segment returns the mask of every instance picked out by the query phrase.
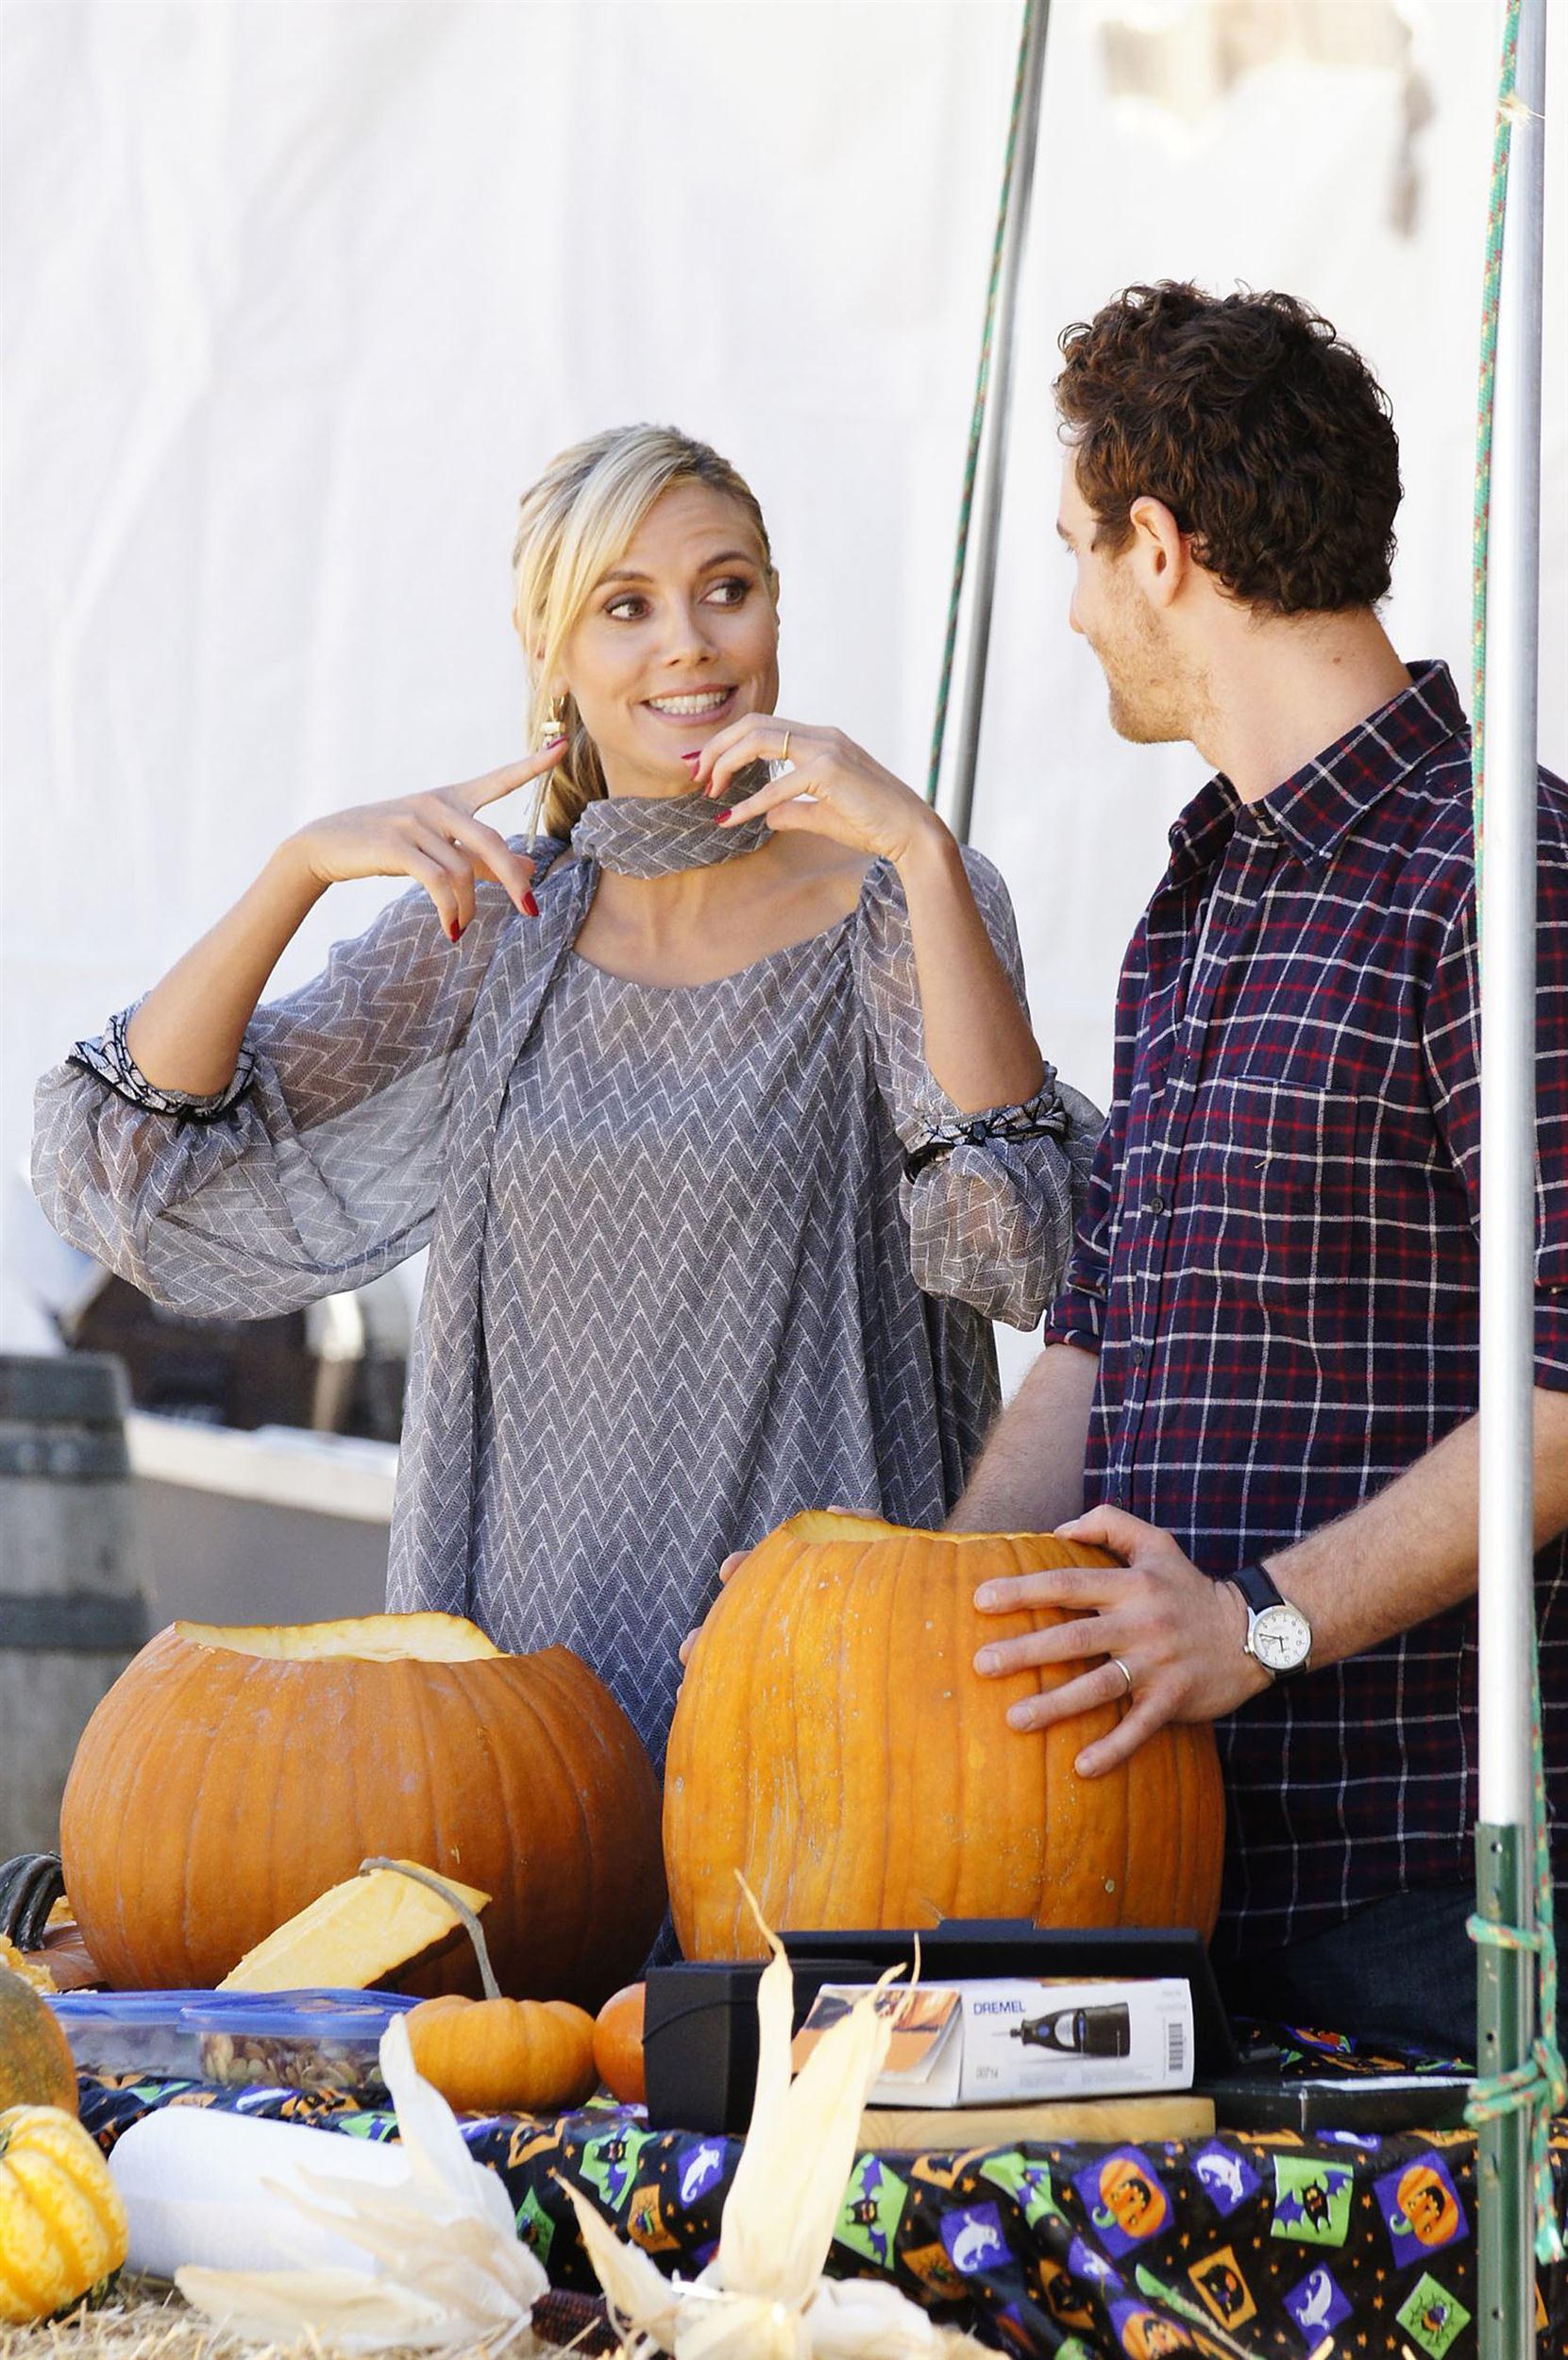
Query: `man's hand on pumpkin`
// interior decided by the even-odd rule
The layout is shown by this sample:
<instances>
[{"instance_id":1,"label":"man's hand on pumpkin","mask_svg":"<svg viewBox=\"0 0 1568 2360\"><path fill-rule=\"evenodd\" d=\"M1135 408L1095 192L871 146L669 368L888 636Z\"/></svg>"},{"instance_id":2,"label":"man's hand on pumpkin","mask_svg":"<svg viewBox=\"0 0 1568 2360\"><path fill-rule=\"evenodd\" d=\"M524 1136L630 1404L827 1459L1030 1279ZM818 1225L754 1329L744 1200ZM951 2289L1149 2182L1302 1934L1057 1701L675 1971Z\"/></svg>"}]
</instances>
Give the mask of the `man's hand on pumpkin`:
<instances>
[{"instance_id":1,"label":"man's hand on pumpkin","mask_svg":"<svg viewBox=\"0 0 1568 2360\"><path fill-rule=\"evenodd\" d=\"M1080 1776L1094 1777L1119 1766L1167 1722L1212 1722L1270 1684L1268 1674L1243 1652L1247 1610L1233 1585L1203 1575L1169 1533L1112 1508L1102 1506L1058 1527L1059 1537L1103 1548L1122 1561L1116 1567L1068 1567L991 1579L976 1589L975 1604L982 1612L998 1614L1044 1606L1071 1610L1071 1618L1051 1628L989 1643L975 1657L976 1669L984 1677L1051 1666L1058 1682L1008 1707L1009 1725L1033 1733L1093 1708L1126 1703L1116 1728L1084 1747L1074 1765Z\"/></svg>"}]
</instances>

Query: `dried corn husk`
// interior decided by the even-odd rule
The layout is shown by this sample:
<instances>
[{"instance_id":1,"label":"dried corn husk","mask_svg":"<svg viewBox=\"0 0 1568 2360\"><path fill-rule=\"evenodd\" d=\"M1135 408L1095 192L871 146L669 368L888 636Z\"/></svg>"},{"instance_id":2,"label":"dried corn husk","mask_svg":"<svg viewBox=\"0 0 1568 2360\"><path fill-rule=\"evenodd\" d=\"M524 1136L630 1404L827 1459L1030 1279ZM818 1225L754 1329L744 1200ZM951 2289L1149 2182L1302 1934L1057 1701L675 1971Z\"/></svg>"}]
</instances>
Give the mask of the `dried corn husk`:
<instances>
[{"instance_id":1,"label":"dried corn husk","mask_svg":"<svg viewBox=\"0 0 1568 2360\"><path fill-rule=\"evenodd\" d=\"M407 2173L400 2185L348 2185L303 2170L296 2176L310 2194L264 2182L272 2196L365 2252L365 2270L328 2267L304 2270L220 2270L191 2267L176 2271L176 2284L190 2302L231 2333L258 2340L291 2340L313 2332L353 2352L371 2352L401 2346L435 2351L523 2327L548 2281L534 2255L517 2240L512 2207L499 2179L470 2157L450 2108L415 2070L403 2018L395 2017L380 2041L381 2070L396 2112Z\"/></svg>"},{"instance_id":2,"label":"dried corn husk","mask_svg":"<svg viewBox=\"0 0 1568 2360\"><path fill-rule=\"evenodd\" d=\"M568 2187L590 2260L633 2355L662 2351L680 2360L905 2360L905 2355L979 2353L971 2339L936 2328L924 2312L885 2283L825 2281L821 2276L857 2147L865 2099L884 2065L894 2021L868 1993L818 2042L798 2078L789 2078L794 1981L782 1946L757 1914L772 1954L758 1986L759 2058L755 2097L745 2149L726 2202L717 2255L696 2282L665 2281L646 2254L619 2239L587 2200Z\"/></svg>"}]
</instances>

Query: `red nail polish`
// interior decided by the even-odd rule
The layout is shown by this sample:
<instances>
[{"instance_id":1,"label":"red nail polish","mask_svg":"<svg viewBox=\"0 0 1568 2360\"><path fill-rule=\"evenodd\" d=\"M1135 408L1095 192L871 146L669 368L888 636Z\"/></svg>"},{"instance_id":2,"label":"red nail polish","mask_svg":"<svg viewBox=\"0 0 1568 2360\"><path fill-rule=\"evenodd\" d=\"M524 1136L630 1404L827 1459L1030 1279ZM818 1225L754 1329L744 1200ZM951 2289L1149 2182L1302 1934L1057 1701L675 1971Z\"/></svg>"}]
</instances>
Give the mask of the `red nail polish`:
<instances>
[{"instance_id":1,"label":"red nail polish","mask_svg":"<svg viewBox=\"0 0 1568 2360\"><path fill-rule=\"evenodd\" d=\"M531 918L537 918L539 914L538 904L531 890L527 890L524 894L521 906L525 914Z\"/></svg>"},{"instance_id":2,"label":"red nail polish","mask_svg":"<svg viewBox=\"0 0 1568 2360\"><path fill-rule=\"evenodd\" d=\"M687 765L695 781L700 762L700 752L692 752L682 755L683 762Z\"/></svg>"},{"instance_id":3,"label":"red nail polish","mask_svg":"<svg viewBox=\"0 0 1568 2360\"><path fill-rule=\"evenodd\" d=\"M732 813L730 806L718 810L716 814L716 824L723 825L730 819Z\"/></svg>"},{"instance_id":4,"label":"red nail polish","mask_svg":"<svg viewBox=\"0 0 1568 2360\"><path fill-rule=\"evenodd\" d=\"M449 940L455 945L460 939L462 929L455 920L448 922L447 929Z\"/></svg>"}]
</instances>

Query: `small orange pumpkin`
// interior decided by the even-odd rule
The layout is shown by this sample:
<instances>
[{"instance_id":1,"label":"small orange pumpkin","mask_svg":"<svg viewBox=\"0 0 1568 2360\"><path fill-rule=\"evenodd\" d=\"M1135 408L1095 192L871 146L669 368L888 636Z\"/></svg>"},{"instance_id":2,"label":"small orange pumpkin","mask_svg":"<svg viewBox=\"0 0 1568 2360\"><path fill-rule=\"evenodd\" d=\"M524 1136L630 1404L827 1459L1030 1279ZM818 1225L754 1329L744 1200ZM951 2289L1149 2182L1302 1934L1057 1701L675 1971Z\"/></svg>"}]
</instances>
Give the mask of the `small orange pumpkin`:
<instances>
[{"instance_id":1,"label":"small orange pumpkin","mask_svg":"<svg viewBox=\"0 0 1568 2360\"><path fill-rule=\"evenodd\" d=\"M48 2106L77 2115L77 2085L76 2068L64 2032L46 2002L20 1977L0 1966L0 2111L18 2106Z\"/></svg>"},{"instance_id":2,"label":"small orange pumpkin","mask_svg":"<svg viewBox=\"0 0 1568 2360\"><path fill-rule=\"evenodd\" d=\"M562 2113L581 2104L598 2084L594 2055L594 2018L570 2002L491 1998L478 2001L448 1995L417 2005L405 2018L414 2066L456 2110L484 2113Z\"/></svg>"},{"instance_id":3,"label":"small orange pumpkin","mask_svg":"<svg viewBox=\"0 0 1568 2360\"><path fill-rule=\"evenodd\" d=\"M595 2063L600 2082L623 2103L646 2103L646 2080L643 2044L645 2022L646 1985L640 1981L624 1987L604 2003L596 2020L594 2041Z\"/></svg>"}]
</instances>

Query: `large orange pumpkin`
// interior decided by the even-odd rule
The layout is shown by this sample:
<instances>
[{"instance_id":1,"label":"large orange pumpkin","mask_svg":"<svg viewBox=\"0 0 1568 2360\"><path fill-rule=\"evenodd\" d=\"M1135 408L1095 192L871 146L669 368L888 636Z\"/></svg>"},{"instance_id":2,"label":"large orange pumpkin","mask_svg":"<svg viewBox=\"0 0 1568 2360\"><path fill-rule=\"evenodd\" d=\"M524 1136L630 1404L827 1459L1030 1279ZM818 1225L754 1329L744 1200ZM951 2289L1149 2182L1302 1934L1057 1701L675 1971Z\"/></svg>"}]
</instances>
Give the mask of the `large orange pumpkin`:
<instances>
[{"instance_id":1,"label":"large orange pumpkin","mask_svg":"<svg viewBox=\"0 0 1568 2360\"><path fill-rule=\"evenodd\" d=\"M982 1678L972 1668L980 1645L1064 1620L1054 1608L983 1616L971 1603L979 1581L1003 1575L1112 1560L1053 1536L913 1532L864 1518L806 1512L778 1528L736 1571L705 1625L687 1669L668 1745L663 1827L674 1929L688 1958L761 1956L761 1939L735 1880L742 1871L770 1926L801 1929L931 1926L948 1917L1020 1917L1057 1926L1213 1926L1219 1896L1224 1812L1217 1751L1208 1727L1168 1726L1120 1770L1086 1781L1072 1768L1077 1753L1114 1726L1123 1706L1111 1703L1038 1733L1019 1734L1005 1723L1007 1706L1071 1675L1083 1665Z\"/></svg>"},{"instance_id":2,"label":"large orange pumpkin","mask_svg":"<svg viewBox=\"0 0 1568 2360\"><path fill-rule=\"evenodd\" d=\"M414 1861L493 1896L484 1921L498 1982L514 1996L571 1996L593 2007L637 1967L657 1930L664 1907L656 1780L631 1723L594 1673L565 1648L509 1658L460 1617L422 1614L250 1630L175 1623L146 1645L97 1707L80 1742L62 1802L61 1848L74 1906L92 1952L113 1987L211 1986L274 1930L375 1854ZM477 1968L465 1941L407 1979L416 1990L478 1989Z\"/></svg>"}]
</instances>

